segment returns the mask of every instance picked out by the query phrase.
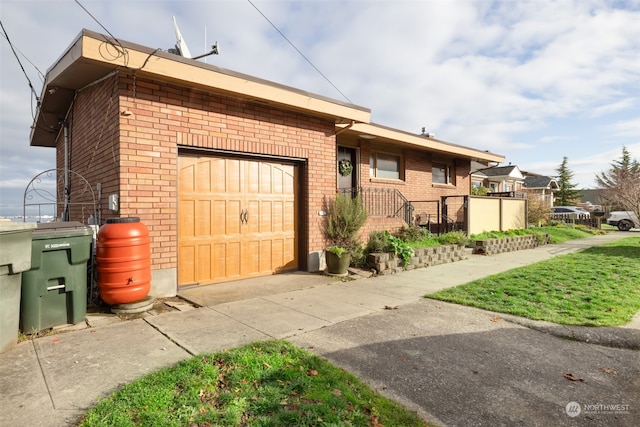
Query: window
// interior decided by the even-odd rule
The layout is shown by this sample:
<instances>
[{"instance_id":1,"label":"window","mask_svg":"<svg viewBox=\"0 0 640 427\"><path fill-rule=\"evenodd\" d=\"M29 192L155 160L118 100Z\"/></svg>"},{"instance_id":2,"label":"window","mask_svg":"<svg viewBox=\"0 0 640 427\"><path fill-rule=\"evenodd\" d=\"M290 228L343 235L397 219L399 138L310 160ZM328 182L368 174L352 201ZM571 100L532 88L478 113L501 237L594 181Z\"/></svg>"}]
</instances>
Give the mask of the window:
<instances>
[{"instance_id":1,"label":"window","mask_svg":"<svg viewBox=\"0 0 640 427\"><path fill-rule=\"evenodd\" d=\"M509 192L513 191L513 184L509 183L505 183L505 187L504 191Z\"/></svg>"},{"instance_id":2,"label":"window","mask_svg":"<svg viewBox=\"0 0 640 427\"><path fill-rule=\"evenodd\" d=\"M434 162L432 166L432 183L437 184L455 185L455 170L452 164L438 163Z\"/></svg>"},{"instance_id":3,"label":"window","mask_svg":"<svg viewBox=\"0 0 640 427\"><path fill-rule=\"evenodd\" d=\"M398 180L402 179L402 159L400 155L388 154L389 153L372 152L370 159L370 177L375 178L394 179Z\"/></svg>"}]
</instances>

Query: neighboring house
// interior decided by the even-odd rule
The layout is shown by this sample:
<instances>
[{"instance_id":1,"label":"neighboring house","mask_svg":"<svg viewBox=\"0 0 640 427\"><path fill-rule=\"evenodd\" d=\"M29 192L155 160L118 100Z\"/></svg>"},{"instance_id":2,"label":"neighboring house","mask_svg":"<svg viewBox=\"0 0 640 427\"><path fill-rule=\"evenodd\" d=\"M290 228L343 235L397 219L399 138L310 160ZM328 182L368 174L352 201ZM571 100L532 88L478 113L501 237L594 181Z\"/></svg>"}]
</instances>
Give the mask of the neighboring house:
<instances>
[{"instance_id":1,"label":"neighboring house","mask_svg":"<svg viewBox=\"0 0 640 427\"><path fill-rule=\"evenodd\" d=\"M527 198L531 200L535 198L544 202L544 204L551 208L554 204L555 198L555 193L559 190L559 186L556 180L552 177L539 175L530 174L525 172L525 175L523 188L527 195Z\"/></svg>"},{"instance_id":2,"label":"neighboring house","mask_svg":"<svg viewBox=\"0 0 640 427\"><path fill-rule=\"evenodd\" d=\"M508 165L506 166L480 167L472 172L471 179L473 186L482 186L488 189L488 193L513 193L514 195L522 192L524 177L516 165ZM476 164L480 166L484 165Z\"/></svg>"},{"instance_id":3,"label":"neighboring house","mask_svg":"<svg viewBox=\"0 0 640 427\"><path fill-rule=\"evenodd\" d=\"M152 296L175 295L179 285L214 283L293 270L315 271L322 266L326 201L335 197L336 191L357 191L366 197L370 216L362 236L375 229L392 229L401 226L406 218L400 213L409 201L437 201L444 197L469 195L471 162L504 162L502 156L370 123L370 110L168 53L84 30L47 73L40 104L31 134L31 146L55 147L57 167L80 174L98 191L98 219L102 225L108 217L139 217L148 228L151 240ZM87 221L85 212L71 212L70 219Z\"/></svg>"}]
</instances>

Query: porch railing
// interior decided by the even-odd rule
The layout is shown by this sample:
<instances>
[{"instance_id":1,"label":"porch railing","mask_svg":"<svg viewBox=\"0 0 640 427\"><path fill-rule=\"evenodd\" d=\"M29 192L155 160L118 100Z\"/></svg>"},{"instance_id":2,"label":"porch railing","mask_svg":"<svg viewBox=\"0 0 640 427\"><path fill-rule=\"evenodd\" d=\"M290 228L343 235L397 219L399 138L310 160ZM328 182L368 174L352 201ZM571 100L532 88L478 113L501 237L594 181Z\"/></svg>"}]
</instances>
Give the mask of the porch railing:
<instances>
[{"instance_id":1,"label":"porch railing","mask_svg":"<svg viewBox=\"0 0 640 427\"><path fill-rule=\"evenodd\" d=\"M342 189L341 191L346 194L356 195L360 195L363 204L367 210L368 216L397 217L402 219L408 224L412 224L413 212L414 209L412 205L400 191L396 189L380 188L366 188L361 187L357 188Z\"/></svg>"}]
</instances>

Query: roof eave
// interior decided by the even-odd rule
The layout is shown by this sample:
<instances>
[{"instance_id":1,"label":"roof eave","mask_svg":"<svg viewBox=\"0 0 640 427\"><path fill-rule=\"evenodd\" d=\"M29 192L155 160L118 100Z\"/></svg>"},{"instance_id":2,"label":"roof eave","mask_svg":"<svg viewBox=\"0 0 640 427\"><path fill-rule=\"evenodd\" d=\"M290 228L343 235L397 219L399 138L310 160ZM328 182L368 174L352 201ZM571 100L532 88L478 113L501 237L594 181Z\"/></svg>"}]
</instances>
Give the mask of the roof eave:
<instances>
[{"instance_id":1,"label":"roof eave","mask_svg":"<svg viewBox=\"0 0 640 427\"><path fill-rule=\"evenodd\" d=\"M453 157L492 162L504 162L505 158L504 156L487 151L477 150L472 148L450 143L433 138L410 133L372 123L356 123L352 125L344 125L340 124L336 125L339 132L348 132L359 136L363 135L367 138L373 138L381 140L390 144L408 147L416 149L434 152Z\"/></svg>"},{"instance_id":2,"label":"roof eave","mask_svg":"<svg viewBox=\"0 0 640 427\"><path fill-rule=\"evenodd\" d=\"M70 46L47 72L40 103L30 138L32 146L54 146L59 129L59 122L66 114L71 104L75 91L107 75L117 69L133 71L150 78L215 93L224 94L333 120L338 123L368 122L370 118L370 109L325 97L254 77L128 42L114 40L101 34L84 29ZM126 55L119 53L122 49L126 50ZM55 95L65 94L64 98Z\"/></svg>"}]
</instances>

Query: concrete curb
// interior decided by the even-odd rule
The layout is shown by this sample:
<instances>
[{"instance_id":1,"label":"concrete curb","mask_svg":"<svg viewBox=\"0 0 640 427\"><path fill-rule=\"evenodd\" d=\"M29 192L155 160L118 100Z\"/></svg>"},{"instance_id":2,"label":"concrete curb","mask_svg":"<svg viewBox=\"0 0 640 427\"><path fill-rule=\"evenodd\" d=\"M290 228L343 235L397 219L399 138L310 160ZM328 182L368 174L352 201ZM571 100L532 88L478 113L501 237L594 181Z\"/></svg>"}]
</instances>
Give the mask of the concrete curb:
<instances>
[{"instance_id":1,"label":"concrete curb","mask_svg":"<svg viewBox=\"0 0 640 427\"><path fill-rule=\"evenodd\" d=\"M543 321L538 321L525 318L497 313L497 316L509 322L558 337L581 342L615 348L636 350L640 350L640 329L629 327L596 327L582 326L564 325Z\"/></svg>"}]
</instances>

